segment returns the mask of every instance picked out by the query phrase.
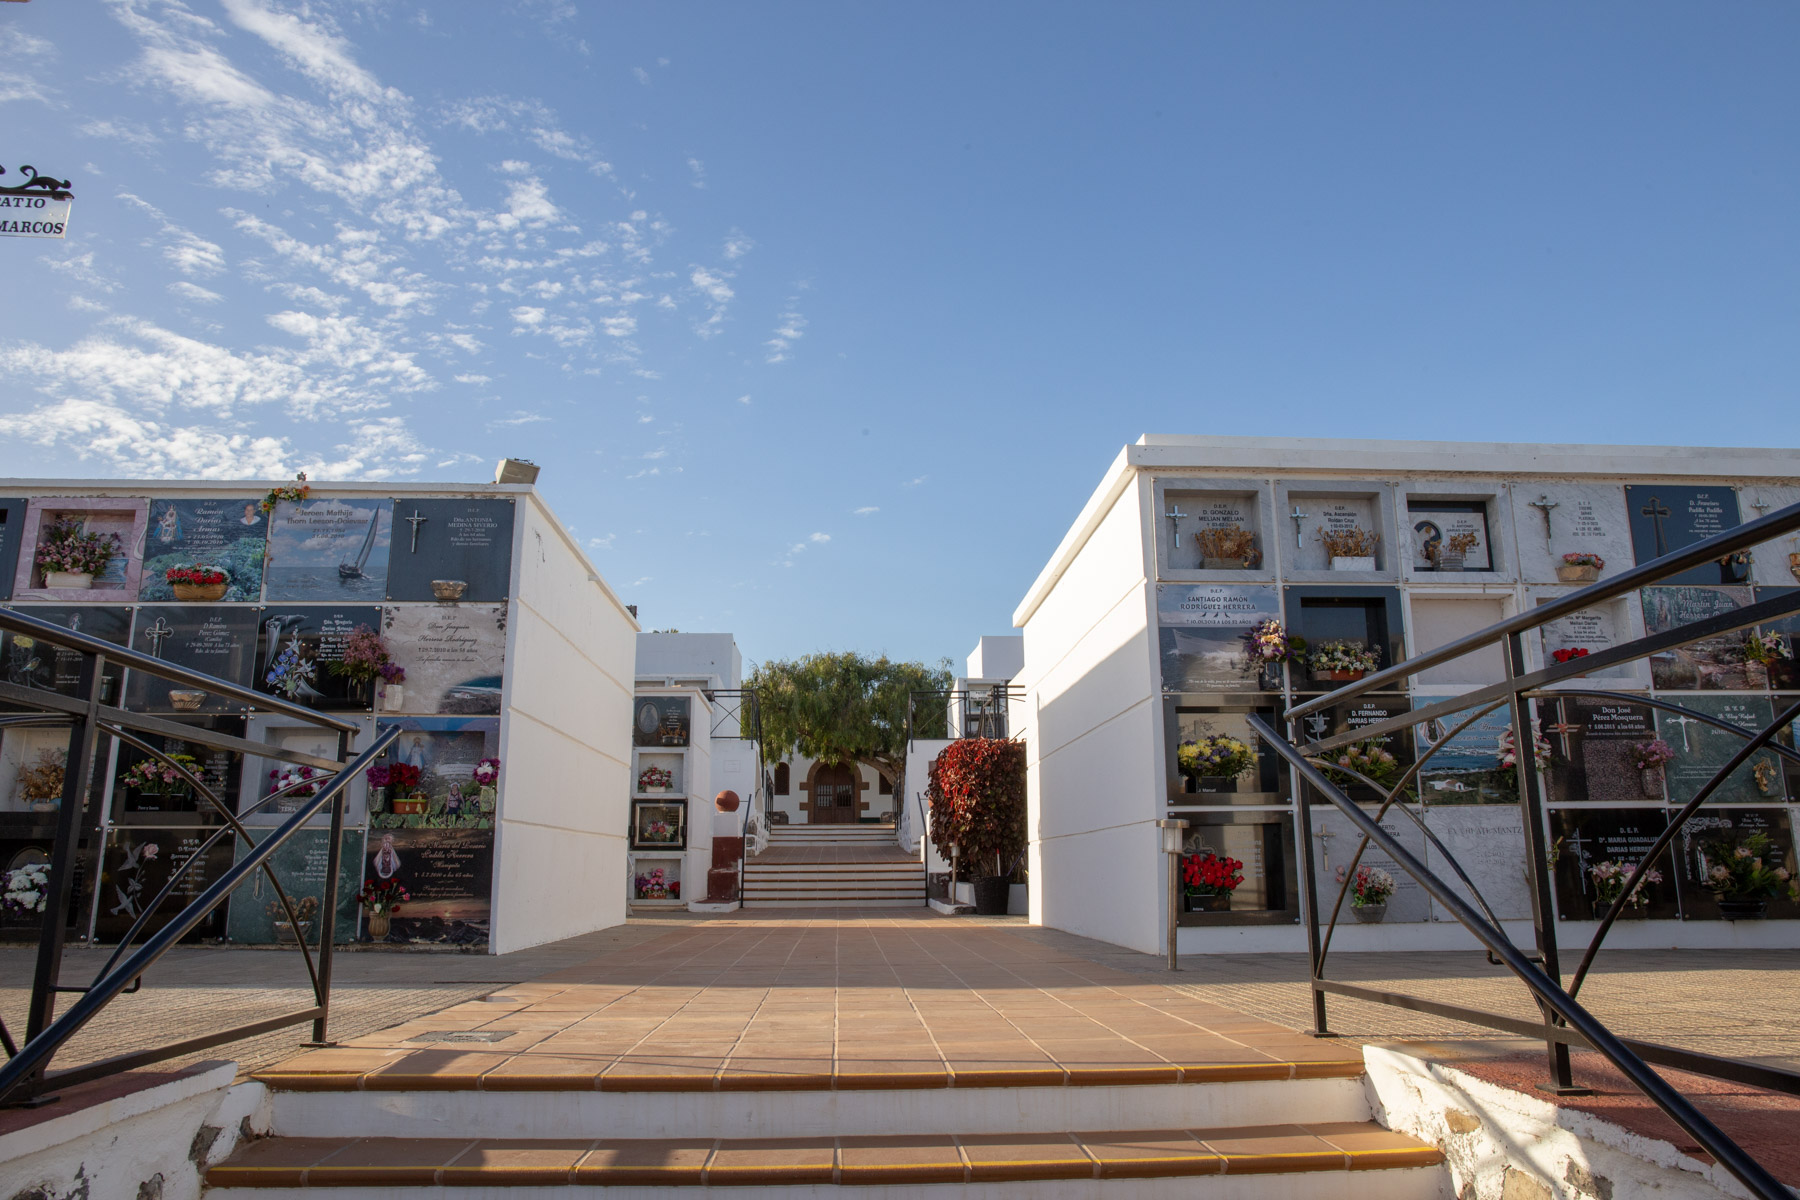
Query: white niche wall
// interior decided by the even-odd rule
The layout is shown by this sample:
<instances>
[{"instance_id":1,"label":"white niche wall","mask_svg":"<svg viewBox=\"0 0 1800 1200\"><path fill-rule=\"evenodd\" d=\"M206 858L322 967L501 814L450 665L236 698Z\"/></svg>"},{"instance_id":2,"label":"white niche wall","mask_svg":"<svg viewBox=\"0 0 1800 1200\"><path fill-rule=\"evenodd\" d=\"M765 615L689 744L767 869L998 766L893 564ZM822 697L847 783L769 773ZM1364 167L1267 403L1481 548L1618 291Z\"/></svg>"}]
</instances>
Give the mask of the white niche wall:
<instances>
[{"instance_id":1,"label":"white niche wall","mask_svg":"<svg viewBox=\"0 0 1800 1200\"><path fill-rule=\"evenodd\" d=\"M1283 577L1287 583L1346 584L1389 583L1397 578L1397 531L1394 518L1393 487L1368 480L1307 480L1277 481L1275 491L1273 520ZM1320 530L1352 523L1379 536L1375 571L1332 571L1329 555L1319 536Z\"/></svg>"},{"instance_id":2,"label":"white niche wall","mask_svg":"<svg viewBox=\"0 0 1800 1200\"><path fill-rule=\"evenodd\" d=\"M1433 595L1410 591L1407 597L1407 633L1413 658L1483 630L1512 614L1512 598L1504 594L1467 595ZM1420 687L1474 687L1502 681L1506 678L1504 640L1464 655L1419 673L1415 678Z\"/></svg>"}]
</instances>

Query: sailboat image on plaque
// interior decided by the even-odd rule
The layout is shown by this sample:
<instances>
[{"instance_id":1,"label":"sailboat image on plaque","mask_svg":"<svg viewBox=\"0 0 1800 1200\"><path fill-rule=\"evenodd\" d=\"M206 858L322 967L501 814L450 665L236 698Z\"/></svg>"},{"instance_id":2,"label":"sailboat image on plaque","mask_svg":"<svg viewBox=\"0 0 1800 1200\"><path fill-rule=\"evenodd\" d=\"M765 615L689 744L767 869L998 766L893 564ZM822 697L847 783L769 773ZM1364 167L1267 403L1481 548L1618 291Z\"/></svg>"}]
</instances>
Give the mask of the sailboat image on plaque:
<instances>
[{"instance_id":1,"label":"sailboat image on plaque","mask_svg":"<svg viewBox=\"0 0 1800 1200\"><path fill-rule=\"evenodd\" d=\"M380 603L385 597L392 533L392 501L384 499L330 498L298 502L282 501L269 518L268 559L264 574L266 601L323 601Z\"/></svg>"}]
</instances>

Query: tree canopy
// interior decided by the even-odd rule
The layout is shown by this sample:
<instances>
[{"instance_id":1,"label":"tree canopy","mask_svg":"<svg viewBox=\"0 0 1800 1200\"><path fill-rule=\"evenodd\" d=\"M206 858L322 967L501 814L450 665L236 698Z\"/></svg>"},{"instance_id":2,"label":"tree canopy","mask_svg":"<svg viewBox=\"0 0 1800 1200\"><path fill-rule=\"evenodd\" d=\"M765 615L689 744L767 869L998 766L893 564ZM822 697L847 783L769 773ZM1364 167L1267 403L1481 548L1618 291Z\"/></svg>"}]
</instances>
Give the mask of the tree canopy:
<instances>
[{"instance_id":1,"label":"tree canopy","mask_svg":"<svg viewBox=\"0 0 1800 1200\"><path fill-rule=\"evenodd\" d=\"M758 694L764 753L772 760L798 753L830 765L868 764L898 789L904 775L909 695L916 691L947 691L953 683L948 659L933 666L915 662L894 662L883 656L874 660L853 652L810 654L797 659L764 663L755 668L746 684ZM946 697L937 697L917 708L913 736L939 738L946 736Z\"/></svg>"}]
</instances>

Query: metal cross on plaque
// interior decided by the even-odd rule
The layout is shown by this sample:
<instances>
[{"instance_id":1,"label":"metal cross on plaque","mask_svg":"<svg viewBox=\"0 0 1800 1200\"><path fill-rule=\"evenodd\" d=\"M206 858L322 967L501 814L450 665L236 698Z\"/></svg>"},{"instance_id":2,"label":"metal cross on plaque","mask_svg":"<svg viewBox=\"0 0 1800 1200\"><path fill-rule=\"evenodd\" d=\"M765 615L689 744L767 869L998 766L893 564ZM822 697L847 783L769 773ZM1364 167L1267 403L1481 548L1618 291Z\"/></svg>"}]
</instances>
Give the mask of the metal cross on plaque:
<instances>
[{"instance_id":1,"label":"metal cross on plaque","mask_svg":"<svg viewBox=\"0 0 1800 1200\"><path fill-rule=\"evenodd\" d=\"M411 525L411 541L410 552L416 554L417 550L417 541L419 533L419 527L430 519L422 515L415 507L414 513L410 516L403 519Z\"/></svg>"},{"instance_id":2,"label":"metal cross on plaque","mask_svg":"<svg viewBox=\"0 0 1800 1200\"><path fill-rule=\"evenodd\" d=\"M1315 741L1322 737L1330 722L1328 718L1322 713L1314 713L1305 718L1304 722Z\"/></svg>"},{"instance_id":3,"label":"metal cross on plaque","mask_svg":"<svg viewBox=\"0 0 1800 1200\"><path fill-rule=\"evenodd\" d=\"M1689 725L1703 723L1692 717L1682 714L1666 717L1666 723L1680 725L1683 752L1691 751L1688 728Z\"/></svg>"},{"instance_id":4,"label":"metal cross on plaque","mask_svg":"<svg viewBox=\"0 0 1800 1200\"><path fill-rule=\"evenodd\" d=\"M1567 838L1570 849L1574 854L1577 862L1581 867L1585 886L1587 874L1586 870L1589 861L1586 851L1588 840L1582 834L1578 826Z\"/></svg>"},{"instance_id":5,"label":"metal cross on plaque","mask_svg":"<svg viewBox=\"0 0 1800 1200\"><path fill-rule=\"evenodd\" d=\"M1673 515L1671 510L1660 502L1660 498L1653 495L1648 504L1639 510L1641 514L1652 519L1655 553L1658 558L1663 557L1668 552L1666 538L1663 527L1663 521Z\"/></svg>"},{"instance_id":6,"label":"metal cross on plaque","mask_svg":"<svg viewBox=\"0 0 1800 1200\"><path fill-rule=\"evenodd\" d=\"M1771 506L1758 495L1756 499L1749 501L1749 506L1755 508L1758 514L1758 518L1761 518Z\"/></svg>"},{"instance_id":7,"label":"metal cross on plaque","mask_svg":"<svg viewBox=\"0 0 1800 1200\"><path fill-rule=\"evenodd\" d=\"M1529 502L1529 506L1539 509L1544 519L1546 544L1550 544L1552 537L1551 510L1560 506L1559 502L1549 501L1547 495L1540 495L1538 500Z\"/></svg>"},{"instance_id":8,"label":"metal cross on plaque","mask_svg":"<svg viewBox=\"0 0 1800 1200\"><path fill-rule=\"evenodd\" d=\"M1326 870L1330 870L1329 847L1329 841L1337 835L1328 828L1322 828L1313 836L1321 842L1321 864Z\"/></svg>"},{"instance_id":9,"label":"metal cross on plaque","mask_svg":"<svg viewBox=\"0 0 1800 1200\"><path fill-rule=\"evenodd\" d=\"M1171 521L1171 554L1173 554L1179 546L1180 539L1179 534L1179 520L1190 515L1181 512L1178 503L1173 503L1170 510L1162 515Z\"/></svg>"},{"instance_id":10,"label":"metal cross on plaque","mask_svg":"<svg viewBox=\"0 0 1800 1200\"><path fill-rule=\"evenodd\" d=\"M144 635L150 643L152 656L160 659L163 642L175 633L173 629L160 614L153 624L144 631Z\"/></svg>"},{"instance_id":11,"label":"metal cross on plaque","mask_svg":"<svg viewBox=\"0 0 1800 1200\"><path fill-rule=\"evenodd\" d=\"M1296 548L1303 548L1302 531L1302 523L1310 515L1299 510L1296 504L1289 518L1294 522L1296 534Z\"/></svg>"},{"instance_id":12,"label":"metal cross on plaque","mask_svg":"<svg viewBox=\"0 0 1800 1200\"><path fill-rule=\"evenodd\" d=\"M1545 731L1558 736L1564 758L1573 762L1571 735L1581 733L1583 726L1569 722L1564 718L1555 723L1545 726Z\"/></svg>"}]
</instances>

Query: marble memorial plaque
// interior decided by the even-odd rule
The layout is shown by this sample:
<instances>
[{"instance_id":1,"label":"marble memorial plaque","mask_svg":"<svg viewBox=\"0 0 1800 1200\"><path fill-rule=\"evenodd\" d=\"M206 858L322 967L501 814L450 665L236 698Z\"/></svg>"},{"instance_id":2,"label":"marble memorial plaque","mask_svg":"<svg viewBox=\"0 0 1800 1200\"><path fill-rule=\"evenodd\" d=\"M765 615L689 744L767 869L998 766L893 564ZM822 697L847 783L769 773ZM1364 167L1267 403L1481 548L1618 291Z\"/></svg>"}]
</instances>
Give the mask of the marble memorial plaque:
<instances>
[{"instance_id":1,"label":"marble memorial plaque","mask_svg":"<svg viewBox=\"0 0 1800 1200\"><path fill-rule=\"evenodd\" d=\"M1760 543L1753 548L1752 577L1757 584L1770 586L1793 585L1800 581L1800 533L1794 533ZM1738 491L1744 521L1754 520L1800 503L1800 487L1782 486L1746 485Z\"/></svg>"},{"instance_id":2,"label":"marble memorial plaque","mask_svg":"<svg viewBox=\"0 0 1800 1200\"><path fill-rule=\"evenodd\" d=\"M1690 486L1651 484L1624 487L1635 559L1639 566L1722 533L1740 523L1738 498L1734 489L1724 485ZM1750 582L1747 564L1706 564L1698 566L1663 581L1665 585L1743 584Z\"/></svg>"},{"instance_id":3,"label":"marble memorial plaque","mask_svg":"<svg viewBox=\"0 0 1800 1200\"><path fill-rule=\"evenodd\" d=\"M1427 826L1445 850L1428 844L1424 855L1427 865L1461 898L1473 904L1475 900L1446 861L1444 851L1448 851L1499 920L1529 920L1532 914L1529 884L1526 873L1527 854L1521 812L1517 804L1469 809L1428 807L1423 816ZM1430 919L1437 921L1454 921L1454 917L1433 901Z\"/></svg>"},{"instance_id":4,"label":"marble memorial plaque","mask_svg":"<svg viewBox=\"0 0 1800 1200\"><path fill-rule=\"evenodd\" d=\"M82 656L76 651L57 647L27 635L20 635L0 631L0 677L15 685L52 691L72 697L78 694ZM129 644L131 609L121 606L79 606L59 607L31 605L19 613L122 646ZM102 703L117 705L124 668L109 663L102 676Z\"/></svg>"},{"instance_id":5,"label":"marble memorial plaque","mask_svg":"<svg viewBox=\"0 0 1800 1200\"><path fill-rule=\"evenodd\" d=\"M339 673L345 643L359 628L378 633L384 624L382 610L375 606L308 605L264 608L261 612L254 686L259 691L321 711L370 711L373 687Z\"/></svg>"},{"instance_id":6,"label":"marble memorial plaque","mask_svg":"<svg viewBox=\"0 0 1800 1200\"><path fill-rule=\"evenodd\" d=\"M1415 652L1421 655L1481 631L1502 620L1507 615L1505 600L1496 596L1429 597L1412 596L1410 616ZM1502 681L1506 676L1503 645L1495 643L1464 654L1418 674L1415 678L1420 685L1486 684Z\"/></svg>"},{"instance_id":7,"label":"marble memorial plaque","mask_svg":"<svg viewBox=\"0 0 1800 1200\"><path fill-rule=\"evenodd\" d=\"M1674 845L1679 857L1677 882L1684 919L1722 919L1714 894L1702 885L1714 860L1732 854L1754 833L1767 834L1772 844L1764 862L1772 860L1785 868L1793 879L1799 872L1789 811L1776 807L1715 809L1708 805L1687 821L1678 834ZM1800 904L1784 899L1775 899L1768 904L1767 917L1791 919L1800 915Z\"/></svg>"},{"instance_id":8,"label":"marble memorial plaque","mask_svg":"<svg viewBox=\"0 0 1800 1200\"><path fill-rule=\"evenodd\" d=\"M212 566L227 574L228 588L222 599L228 602L257 601L261 594L267 520L256 497L161 499L151 500L145 544L144 569L138 598L145 602L172 602L175 594L165 575L169 569L199 565Z\"/></svg>"},{"instance_id":9,"label":"marble memorial plaque","mask_svg":"<svg viewBox=\"0 0 1800 1200\"><path fill-rule=\"evenodd\" d=\"M15 599L52 600L67 603L126 603L137 599L144 547L146 502L139 499L40 497L30 501L15 569L13 595ZM92 576L88 588L50 587L44 569L35 562L38 550L48 543L51 529L61 522L78 522L83 532L119 538L107 567Z\"/></svg>"},{"instance_id":10,"label":"marble memorial plaque","mask_svg":"<svg viewBox=\"0 0 1800 1200\"><path fill-rule=\"evenodd\" d=\"M1553 746L1547 773L1548 798L1557 807L1590 802L1635 805L1663 803L1663 782L1653 773L1648 775L1635 767L1635 747L1658 737L1653 708L1596 697L1566 696L1538 703L1539 731Z\"/></svg>"},{"instance_id":11,"label":"marble memorial plaque","mask_svg":"<svg viewBox=\"0 0 1800 1200\"><path fill-rule=\"evenodd\" d=\"M1634 565L1634 558L1623 488L1617 485L1549 484L1538 485L1522 483L1511 488L1513 510L1522 575L1526 582L1544 584L1558 583L1557 568L1562 566L1565 553L1589 553L1599 555L1605 563L1601 576L1612 576Z\"/></svg>"},{"instance_id":12,"label":"marble memorial plaque","mask_svg":"<svg viewBox=\"0 0 1800 1200\"><path fill-rule=\"evenodd\" d=\"M1741 631L1705 638L1650 656L1652 683L1657 690L1749 690L1742 649L1746 633ZM1693 585L1677 587L1648 587L1640 592L1647 634L1656 634L1676 629L1688 623L1734 611L1751 603L1750 588Z\"/></svg>"},{"instance_id":13,"label":"marble memorial plaque","mask_svg":"<svg viewBox=\"0 0 1800 1200\"><path fill-rule=\"evenodd\" d=\"M385 597L391 549L393 504L389 499L330 499L279 502L269 518L267 563L264 572L265 599L270 602L313 601L344 603L380 603Z\"/></svg>"},{"instance_id":14,"label":"marble memorial plaque","mask_svg":"<svg viewBox=\"0 0 1800 1200\"><path fill-rule=\"evenodd\" d=\"M1425 762L1420 773L1420 791L1427 806L1517 803L1516 769L1501 769L1501 737L1510 731L1509 707L1503 706L1476 719L1472 725L1451 737L1451 732L1474 714L1466 711L1446 718L1429 720L1413 728L1421 752L1438 747Z\"/></svg>"},{"instance_id":15,"label":"marble memorial plaque","mask_svg":"<svg viewBox=\"0 0 1800 1200\"><path fill-rule=\"evenodd\" d=\"M398 879L412 897L393 915L388 941L470 946L484 945L489 937L494 845L492 830L432 828L371 831L366 844L363 867L365 881Z\"/></svg>"},{"instance_id":16,"label":"marble memorial plaque","mask_svg":"<svg viewBox=\"0 0 1800 1200\"><path fill-rule=\"evenodd\" d=\"M127 785L125 776L135 764L150 757L132 746L121 744L117 760L113 793L115 823L125 825L217 825L225 820L215 805L184 787L163 784L148 789ZM167 735L142 734L143 739L169 755L187 755L195 760L191 767L223 805L234 807L242 773L242 758L237 754ZM246 723L243 717L181 718L178 723L241 738L245 734Z\"/></svg>"},{"instance_id":17,"label":"marble memorial plaque","mask_svg":"<svg viewBox=\"0 0 1800 1200\"><path fill-rule=\"evenodd\" d=\"M1382 526L1375 508L1375 496L1303 496L1294 496L1294 504L1307 514L1303 522L1306 531L1299 544L1285 551L1283 558L1292 557L1291 571L1327 571L1331 569L1330 557L1320 536L1325 532L1344 532L1354 528L1376 534L1380 533ZM1377 569L1387 569L1389 548L1383 544L1377 551Z\"/></svg>"},{"instance_id":18,"label":"marble memorial plaque","mask_svg":"<svg viewBox=\"0 0 1800 1200\"><path fill-rule=\"evenodd\" d=\"M317 945L323 933L322 906L329 863L329 829L300 829L276 851L269 863L297 912L304 896L314 901L308 936L309 944ZM274 924L288 917L265 871L258 871L234 892L229 902L226 936L233 943L268 944L280 941ZM355 898L361 887L364 841L362 830L341 832L334 944L346 944L356 940L359 907ZM235 856L238 861L247 856L252 846L239 842ZM248 835L258 844L274 832L258 830Z\"/></svg>"},{"instance_id":19,"label":"marble memorial plaque","mask_svg":"<svg viewBox=\"0 0 1800 1200\"><path fill-rule=\"evenodd\" d=\"M1354 858L1362 835L1341 812L1327 804L1315 804L1311 809L1315 882L1320 901L1322 918L1330 913L1343 881L1342 873ZM1429 919L1429 898L1415 879L1372 842L1360 858L1360 865L1384 871L1395 881L1395 891L1387 904L1386 923L1421 922ZM1395 806L1381 819L1381 827L1421 860L1425 854L1425 838L1419 827ZM1353 924L1353 889L1346 892L1339 918L1340 927ZM1377 807L1365 805L1365 811L1373 817Z\"/></svg>"},{"instance_id":20,"label":"marble memorial plaque","mask_svg":"<svg viewBox=\"0 0 1800 1200\"><path fill-rule=\"evenodd\" d=\"M8 599L12 594L29 502L22 498L0 498L0 600Z\"/></svg>"},{"instance_id":21,"label":"marble memorial plaque","mask_svg":"<svg viewBox=\"0 0 1800 1200\"><path fill-rule=\"evenodd\" d=\"M1725 765L1747 740L1689 716L1657 710L1658 732L1677 755L1666 767L1669 804L1682 805L1691 800L1719 768ZM1775 754L1763 749L1731 774L1709 798L1707 804L1746 804L1779 802L1785 799L1783 772ZM1718 719L1754 734L1769 724L1775 715L1769 698L1726 696L1680 696L1682 706Z\"/></svg>"},{"instance_id":22,"label":"marble memorial plaque","mask_svg":"<svg viewBox=\"0 0 1800 1200\"><path fill-rule=\"evenodd\" d=\"M501 710L505 645L506 605L387 606L384 615L383 635L393 659L405 669L404 711L453 715L497 715Z\"/></svg>"},{"instance_id":23,"label":"marble memorial plaque","mask_svg":"<svg viewBox=\"0 0 1800 1200\"><path fill-rule=\"evenodd\" d=\"M1464 552L1463 571L1492 571L1491 537L1486 502L1481 500L1447 500L1409 499L1407 517L1411 563L1414 572L1436 571L1435 554L1453 538L1473 536L1476 543Z\"/></svg>"},{"instance_id":24,"label":"marble memorial plaque","mask_svg":"<svg viewBox=\"0 0 1800 1200\"><path fill-rule=\"evenodd\" d=\"M404 763L420 771L420 783L414 794L429 797L428 811L419 815L392 812L396 792L391 786L384 801L372 801L369 822L372 829L492 829L494 822L494 800L484 796L472 776L480 760L498 755L499 725L498 718L405 718L394 721L379 721L379 728L397 724L403 732L385 760L385 764Z\"/></svg>"},{"instance_id":25,"label":"marble memorial plaque","mask_svg":"<svg viewBox=\"0 0 1800 1200\"><path fill-rule=\"evenodd\" d=\"M1594 868L1608 862L1623 867L1637 866L1667 825L1667 814L1661 809L1584 808L1551 810L1548 814L1555 858L1553 885L1558 916L1563 920L1596 920L1605 909L1596 909L1598 894ZM1645 882L1639 887L1649 898L1644 914L1651 919L1675 919L1679 914L1674 860L1667 852L1646 869ZM1649 877L1650 870L1662 875L1660 883Z\"/></svg>"},{"instance_id":26,"label":"marble memorial plaque","mask_svg":"<svg viewBox=\"0 0 1800 1200\"><path fill-rule=\"evenodd\" d=\"M200 829L112 829L107 837L98 896L95 939L103 943L117 943L146 909L151 913L137 938L151 936L197 898L228 870L233 860L235 834L224 834L190 870L181 869L198 854L211 831ZM222 936L226 907L219 907L181 940L191 941ZM158 897L179 871L180 879L159 904Z\"/></svg>"},{"instance_id":27,"label":"marble memorial plaque","mask_svg":"<svg viewBox=\"0 0 1800 1200\"><path fill-rule=\"evenodd\" d=\"M637 696L633 702L633 746L662 746L675 747L688 745L691 720L691 698L684 696Z\"/></svg>"},{"instance_id":28,"label":"marble memorial plaque","mask_svg":"<svg viewBox=\"0 0 1800 1200\"><path fill-rule=\"evenodd\" d=\"M1617 602L1608 602L1575 612L1539 627L1544 666L1552 666L1596 654L1632 640L1632 632L1625 626L1626 616ZM1621 665L1593 672L1584 678L1616 680L1620 679L1641 678L1630 664ZM1548 595L1536 595L1535 602L1539 607L1555 598Z\"/></svg>"},{"instance_id":29,"label":"marble memorial plaque","mask_svg":"<svg viewBox=\"0 0 1800 1200\"><path fill-rule=\"evenodd\" d=\"M414 500L403 498L395 501L395 544L390 557L387 581L387 599L397 601L456 600L466 602L492 602L505 600L510 589L511 555L515 507L513 500L434 499ZM450 585L441 598L433 588L433 582Z\"/></svg>"},{"instance_id":30,"label":"marble memorial plaque","mask_svg":"<svg viewBox=\"0 0 1800 1200\"><path fill-rule=\"evenodd\" d=\"M1156 587L1163 686L1165 692L1236 692L1260 690L1264 671L1250 656L1246 636L1260 621L1280 619L1280 598L1274 586L1217 584L1162 584ZM1272 688L1279 688L1278 666L1269 676Z\"/></svg>"},{"instance_id":31,"label":"marble memorial plaque","mask_svg":"<svg viewBox=\"0 0 1800 1200\"><path fill-rule=\"evenodd\" d=\"M247 688L251 686L257 639L257 609L173 604L138 608L131 647L143 653ZM246 704L133 670L127 676L127 706L138 711L161 712L177 711L242 712ZM193 705L183 702L184 696L196 700Z\"/></svg>"}]
</instances>

